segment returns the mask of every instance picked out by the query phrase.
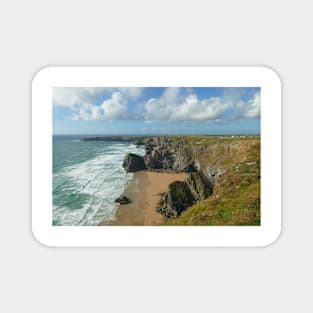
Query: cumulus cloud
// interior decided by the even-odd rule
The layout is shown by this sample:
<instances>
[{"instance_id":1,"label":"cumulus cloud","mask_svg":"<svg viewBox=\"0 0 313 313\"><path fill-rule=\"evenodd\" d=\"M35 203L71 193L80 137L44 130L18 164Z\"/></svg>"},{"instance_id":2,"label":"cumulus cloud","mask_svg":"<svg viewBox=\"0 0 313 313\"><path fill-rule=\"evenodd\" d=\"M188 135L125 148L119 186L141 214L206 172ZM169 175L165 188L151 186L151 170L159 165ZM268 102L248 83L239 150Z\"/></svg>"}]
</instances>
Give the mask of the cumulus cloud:
<instances>
[{"instance_id":1,"label":"cumulus cloud","mask_svg":"<svg viewBox=\"0 0 313 313\"><path fill-rule=\"evenodd\" d=\"M256 118L260 117L260 110L261 104L260 93L258 92L259 93L255 93L252 98L248 100L247 105L246 111L244 115L247 118Z\"/></svg>"},{"instance_id":2,"label":"cumulus cloud","mask_svg":"<svg viewBox=\"0 0 313 313\"><path fill-rule=\"evenodd\" d=\"M124 95L120 92L114 92L111 97L111 98L103 102L101 106L103 110L103 112L104 118L109 120L122 119L126 118L127 116L128 109L127 100Z\"/></svg>"},{"instance_id":3,"label":"cumulus cloud","mask_svg":"<svg viewBox=\"0 0 313 313\"><path fill-rule=\"evenodd\" d=\"M223 114L227 109L230 105L227 103L222 101L222 99L217 97L213 97L208 99L200 100L198 99L197 95L193 94L188 96L182 104L177 106L176 113L170 118L174 120L189 121L202 121L215 120L223 115Z\"/></svg>"},{"instance_id":4,"label":"cumulus cloud","mask_svg":"<svg viewBox=\"0 0 313 313\"><path fill-rule=\"evenodd\" d=\"M104 93L110 92L107 88L97 87L55 87L53 89L53 101L54 105L67 107L74 108L81 105L85 103L90 103L97 97Z\"/></svg>"},{"instance_id":5,"label":"cumulus cloud","mask_svg":"<svg viewBox=\"0 0 313 313\"><path fill-rule=\"evenodd\" d=\"M111 98L106 100L100 105L96 105L88 103L82 103L76 114L74 114L72 118L75 120L81 119L84 120L114 120L123 119L127 118L128 109L128 105L127 98L120 92L116 91L112 93Z\"/></svg>"},{"instance_id":6,"label":"cumulus cloud","mask_svg":"<svg viewBox=\"0 0 313 313\"><path fill-rule=\"evenodd\" d=\"M174 113L175 108L177 103L180 99L181 98L180 93L180 88L174 88L176 87L172 88L169 88L165 89L164 93L157 99L153 98L149 99L146 104L145 107L146 112L145 117L146 120L170 120Z\"/></svg>"},{"instance_id":7,"label":"cumulus cloud","mask_svg":"<svg viewBox=\"0 0 313 313\"><path fill-rule=\"evenodd\" d=\"M77 120L81 119L84 120L107 120L124 119L127 117L128 105L128 100L135 100L142 96L143 90L145 88L135 87L121 87L117 88L99 87L55 87L53 90L53 104L56 106L61 106L69 108L74 112L72 115L72 119ZM96 100L104 98L106 99L100 104L94 104Z\"/></svg>"},{"instance_id":8,"label":"cumulus cloud","mask_svg":"<svg viewBox=\"0 0 313 313\"><path fill-rule=\"evenodd\" d=\"M121 87L116 89L121 92L121 93L126 95L128 98L133 99L137 99L142 95L143 91L144 88L140 87L130 87L124 88L126 87Z\"/></svg>"},{"instance_id":9,"label":"cumulus cloud","mask_svg":"<svg viewBox=\"0 0 313 313\"><path fill-rule=\"evenodd\" d=\"M247 96L245 88L226 88L223 96L200 99L198 95L190 88L169 87L157 98L148 98L142 97L144 88L102 88L98 87L90 88L65 88L62 87L53 89L53 101L54 105L64 106L73 111L72 118L76 120L80 119L85 120L143 120L147 123L154 121L181 121L220 122L230 120L259 118L260 114L260 92L255 92Z\"/></svg>"},{"instance_id":10,"label":"cumulus cloud","mask_svg":"<svg viewBox=\"0 0 313 313\"><path fill-rule=\"evenodd\" d=\"M156 99L150 99L145 105L146 113L145 119L150 120L157 120L180 121L204 121L215 120L222 116L225 111L230 107L230 102L225 102L222 98L216 97L200 100L197 95L190 91L185 95L180 88L167 88L160 98Z\"/></svg>"}]
</instances>

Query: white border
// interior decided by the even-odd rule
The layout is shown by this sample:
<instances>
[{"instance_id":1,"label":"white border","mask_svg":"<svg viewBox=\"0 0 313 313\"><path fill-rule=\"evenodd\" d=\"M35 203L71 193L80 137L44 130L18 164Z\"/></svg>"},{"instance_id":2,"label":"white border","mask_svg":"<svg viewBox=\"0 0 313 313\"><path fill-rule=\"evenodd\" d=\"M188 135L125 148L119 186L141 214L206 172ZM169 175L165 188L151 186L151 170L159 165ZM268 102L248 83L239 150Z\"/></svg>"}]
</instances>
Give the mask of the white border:
<instances>
[{"instance_id":1,"label":"white border","mask_svg":"<svg viewBox=\"0 0 313 313\"><path fill-rule=\"evenodd\" d=\"M182 246L266 246L272 243L279 237L281 230L281 83L279 77L273 70L263 67L47 67L37 73L33 80L32 87L32 230L35 237L42 244L48 246ZM261 226L127 226L120 226L98 227L92 226L52 227L52 90L53 86L84 87L149 87L154 86L213 87L245 87L254 86L261 87Z\"/></svg>"}]
</instances>

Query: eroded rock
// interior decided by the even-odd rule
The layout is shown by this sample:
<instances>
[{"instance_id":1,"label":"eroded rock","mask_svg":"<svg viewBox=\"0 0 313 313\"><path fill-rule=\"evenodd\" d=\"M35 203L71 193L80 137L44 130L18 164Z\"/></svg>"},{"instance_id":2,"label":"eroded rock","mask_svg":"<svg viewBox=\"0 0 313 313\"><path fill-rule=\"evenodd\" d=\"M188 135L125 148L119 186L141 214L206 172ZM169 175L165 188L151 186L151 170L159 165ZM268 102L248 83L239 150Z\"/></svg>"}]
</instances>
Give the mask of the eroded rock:
<instances>
[{"instance_id":1,"label":"eroded rock","mask_svg":"<svg viewBox=\"0 0 313 313\"><path fill-rule=\"evenodd\" d=\"M188 178L186 182L190 188L191 191L193 195L196 200L201 200L205 199L213 193L213 183L208 179L205 176L202 172L197 172L195 173L191 173Z\"/></svg>"},{"instance_id":2,"label":"eroded rock","mask_svg":"<svg viewBox=\"0 0 313 313\"><path fill-rule=\"evenodd\" d=\"M167 217L175 217L179 215L187 208L192 205L196 201L187 183L180 181L175 181L169 185L168 193L167 191L161 199L158 209L159 212Z\"/></svg>"},{"instance_id":3,"label":"eroded rock","mask_svg":"<svg viewBox=\"0 0 313 313\"><path fill-rule=\"evenodd\" d=\"M127 172L134 172L142 170L146 170L147 168L144 161L144 158L135 154L130 153L125 156L123 163L123 167L126 171Z\"/></svg>"},{"instance_id":4,"label":"eroded rock","mask_svg":"<svg viewBox=\"0 0 313 313\"><path fill-rule=\"evenodd\" d=\"M131 201L128 197L124 196L122 196L118 197L116 200L115 198L115 202L120 203L122 205L131 203Z\"/></svg>"}]
</instances>

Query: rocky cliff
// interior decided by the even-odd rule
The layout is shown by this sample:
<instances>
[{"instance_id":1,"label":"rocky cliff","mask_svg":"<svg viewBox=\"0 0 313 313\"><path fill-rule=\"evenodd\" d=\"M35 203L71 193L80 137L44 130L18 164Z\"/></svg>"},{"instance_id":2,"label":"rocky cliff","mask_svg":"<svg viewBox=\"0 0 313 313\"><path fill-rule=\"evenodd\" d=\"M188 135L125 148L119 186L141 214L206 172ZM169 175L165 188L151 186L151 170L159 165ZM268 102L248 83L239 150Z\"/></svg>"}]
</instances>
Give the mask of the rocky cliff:
<instances>
[{"instance_id":1,"label":"rocky cliff","mask_svg":"<svg viewBox=\"0 0 313 313\"><path fill-rule=\"evenodd\" d=\"M150 138L143 138L140 140L136 140L136 144L144 145L146 153L143 158L133 154L128 154L125 158L123 165L124 169L128 172L133 172L147 169L154 171L179 172L186 172L190 173L189 178L184 182L175 182L170 185L168 191L162 197L157 210L167 217L178 216L187 208L197 201L202 200L206 198L213 193L214 181L211 176L206 177L204 171L198 171L194 153L185 140L180 140L176 138L174 140L167 137L152 137Z\"/></svg>"},{"instance_id":2,"label":"rocky cliff","mask_svg":"<svg viewBox=\"0 0 313 313\"><path fill-rule=\"evenodd\" d=\"M188 185L195 200L203 200L210 196L213 192L214 183L211 181L200 171L200 172L190 174L186 182Z\"/></svg>"},{"instance_id":3,"label":"rocky cliff","mask_svg":"<svg viewBox=\"0 0 313 313\"><path fill-rule=\"evenodd\" d=\"M132 172L143 170L174 172L189 172L189 178L183 182L175 182L170 185L167 192L162 196L157 210L168 218L166 224L173 225L260 225L260 136L190 136L138 137L121 136L119 137L105 137L87 138L83 140L124 141L130 141L137 145L144 145L146 153L144 157L137 156L132 154L126 156L123 165L126 171Z\"/></svg>"},{"instance_id":4,"label":"rocky cliff","mask_svg":"<svg viewBox=\"0 0 313 313\"><path fill-rule=\"evenodd\" d=\"M134 143L138 145L144 145L146 153L144 157L144 162L147 169L152 170L163 171L186 172L194 172L197 170L195 164L195 160L193 156L191 151L183 140L174 140L167 137L148 137L134 140Z\"/></svg>"},{"instance_id":5,"label":"rocky cliff","mask_svg":"<svg viewBox=\"0 0 313 313\"><path fill-rule=\"evenodd\" d=\"M196 201L187 183L180 181L175 181L169 185L168 193L167 191L162 197L157 209L160 213L167 217L175 217L179 215Z\"/></svg>"},{"instance_id":6,"label":"rocky cliff","mask_svg":"<svg viewBox=\"0 0 313 313\"><path fill-rule=\"evenodd\" d=\"M199 200L205 199L213 193L213 184L209 180L205 178L202 172L198 172L196 173L191 173L186 181L183 182L179 181L174 182L169 185L168 191L162 197L157 208L159 212L167 217L177 217L185 210Z\"/></svg>"}]
</instances>

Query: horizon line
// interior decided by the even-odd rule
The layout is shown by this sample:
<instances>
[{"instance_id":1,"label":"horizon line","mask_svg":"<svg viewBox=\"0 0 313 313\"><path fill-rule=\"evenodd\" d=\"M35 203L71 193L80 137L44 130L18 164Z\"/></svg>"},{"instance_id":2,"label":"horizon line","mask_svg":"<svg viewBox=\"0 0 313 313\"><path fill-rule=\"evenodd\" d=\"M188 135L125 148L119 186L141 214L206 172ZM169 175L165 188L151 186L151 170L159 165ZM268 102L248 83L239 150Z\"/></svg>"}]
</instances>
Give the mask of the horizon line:
<instances>
[{"instance_id":1,"label":"horizon line","mask_svg":"<svg viewBox=\"0 0 313 313\"><path fill-rule=\"evenodd\" d=\"M103 136L101 137L110 136L233 136L231 135L238 136L242 135L249 136L258 136L262 135L259 133L225 133L205 134L207 133L199 134L193 134L187 133L189 134L184 133L180 134L160 134L156 133L152 134L135 134L137 133L129 134L100 134L94 133L96 134L92 134L66 133L68 134L62 133L59 133L55 134L51 134L54 136Z\"/></svg>"}]
</instances>

